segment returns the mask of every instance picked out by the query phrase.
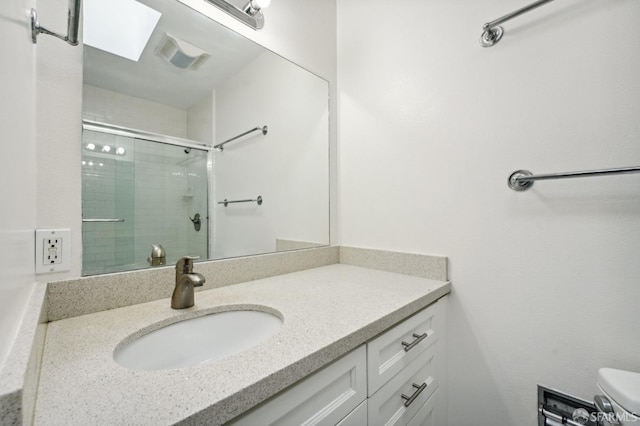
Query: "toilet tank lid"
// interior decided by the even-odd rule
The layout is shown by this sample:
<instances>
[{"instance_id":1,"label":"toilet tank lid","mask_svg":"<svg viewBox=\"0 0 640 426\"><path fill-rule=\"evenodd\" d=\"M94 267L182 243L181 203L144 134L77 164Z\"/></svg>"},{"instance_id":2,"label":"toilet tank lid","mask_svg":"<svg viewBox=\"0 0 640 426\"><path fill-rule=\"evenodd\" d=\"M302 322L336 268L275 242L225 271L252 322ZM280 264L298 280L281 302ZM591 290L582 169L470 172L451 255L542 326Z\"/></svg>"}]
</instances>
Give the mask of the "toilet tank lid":
<instances>
[{"instance_id":1,"label":"toilet tank lid","mask_svg":"<svg viewBox=\"0 0 640 426\"><path fill-rule=\"evenodd\" d=\"M627 371L609 368L601 368L598 373L597 383L604 392L619 405L629 412L636 415L640 414L640 373L631 372Z\"/></svg>"}]
</instances>

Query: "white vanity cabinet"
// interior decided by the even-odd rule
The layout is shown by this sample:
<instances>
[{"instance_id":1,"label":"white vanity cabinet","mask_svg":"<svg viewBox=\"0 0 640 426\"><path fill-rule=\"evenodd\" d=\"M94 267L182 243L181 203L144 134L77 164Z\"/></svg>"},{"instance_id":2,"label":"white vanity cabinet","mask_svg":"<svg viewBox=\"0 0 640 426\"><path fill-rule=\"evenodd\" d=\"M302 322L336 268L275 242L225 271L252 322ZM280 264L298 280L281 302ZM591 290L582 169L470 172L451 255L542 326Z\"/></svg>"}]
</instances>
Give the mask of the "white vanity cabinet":
<instances>
[{"instance_id":1,"label":"white vanity cabinet","mask_svg":"<svg viewBox=\"0 0 640 426\"><path fill-rule=\"evenodd\" d=\"M440 349L442 345L442 309L444 298L434 303L296 384L228 424L236 426L284 426L291 425L366 426L399 425L420 426L442 426L439 389L442 373Z\"/></svg>"},{"instance_id":2,"label":"white vanity cabinet","mask_svg":"<svg viewBox=\"0 0 640 426\"><path fill-rule=\"evenodd\" d=\"M393 377L417 358L428 348L435 344L442 330L439 323L442 316L438 311L443 302L442 300L425 308L367 343L368 371L368 396L372 395Z\"/></svg>"},{"instance_id":3,"label":"white vanity cabinet","mask_svg":"<svg viewBox=\"0 0 640 426\"><path fill-rule=\"evenodd\" d=\"M345 418L336 425L339 426L360 426L367 425L367 420L368 416L367 405L369 401L365 400Z\"/></svg>"},{"instance_id":4,"label":"white vanity cabinet","mask_svg":"<svg viewBox=\"0 0 640 426\"><path fill-rule=\"evenodd\" d=\"M237 419L228 423L235 426L247 426L326 425L336 425L366 399L366 350L364 344L353 351L280 393L270 400Z\"/></svg>"},{"instance_id":5,"label":"white vanity cabinet","mask_svg":"<svg viewBox=\"0 0 640 426\"><path fill-rule=\"evenodd\" d=\"M442 418L441 400L440 393L443 392L437 388L434 393L424 405L420 409L407 425L410 426L440 426L444 424L443 417Z\"/></svg>"},{"instance_id":6,"label":"white vanity cabinet","mask_svg":"<svg viewBox=\"0 0 640 426\"><path fill-rule=\"evenodd\" d=\"M433 408L422 410L439 388L440 378L442 374L440 349L442 345L439 339L443 333L442 320L442 307L445 301L440 300L388 330L367 344L368 368L368 426L393 425L407 425L410 421L422 426L421 420L434 416L433 411L438 409L438 405L432 402Z\"/></svg>"},{"instance_id":7,"label":"white vanity cabinet","mask_svg":"<svg viewBox=\"0 0 640 426\"><path fill-rule=\"evenodd\" d=\"M402 370L374 394L368 398L368 426L401 425L407 425L438 388L439 383L438 379L437 360L435 348L431 347Z\"/></svg>"}]
</instances>

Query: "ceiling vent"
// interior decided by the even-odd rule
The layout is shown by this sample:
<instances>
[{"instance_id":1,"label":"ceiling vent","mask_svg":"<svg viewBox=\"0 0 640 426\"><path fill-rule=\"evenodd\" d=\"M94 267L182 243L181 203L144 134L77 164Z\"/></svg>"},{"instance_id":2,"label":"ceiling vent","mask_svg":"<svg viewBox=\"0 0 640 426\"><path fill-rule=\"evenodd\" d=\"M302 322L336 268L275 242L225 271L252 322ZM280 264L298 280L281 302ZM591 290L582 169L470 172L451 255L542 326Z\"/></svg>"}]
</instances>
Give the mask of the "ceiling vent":
<instances>
[{"instance_id":1,"label":"ceiling vent","mask_svg":"<svg viewBox=\"0 0 640 426\"><path fill-rule=\"evenodd\" d=\"M209 53L185 41L179 39L169 34L165 34L160 44L156 50L156 53L170 63L175 66L182 69L196 69L211 56Z\"/></svg>"}]
</instances>

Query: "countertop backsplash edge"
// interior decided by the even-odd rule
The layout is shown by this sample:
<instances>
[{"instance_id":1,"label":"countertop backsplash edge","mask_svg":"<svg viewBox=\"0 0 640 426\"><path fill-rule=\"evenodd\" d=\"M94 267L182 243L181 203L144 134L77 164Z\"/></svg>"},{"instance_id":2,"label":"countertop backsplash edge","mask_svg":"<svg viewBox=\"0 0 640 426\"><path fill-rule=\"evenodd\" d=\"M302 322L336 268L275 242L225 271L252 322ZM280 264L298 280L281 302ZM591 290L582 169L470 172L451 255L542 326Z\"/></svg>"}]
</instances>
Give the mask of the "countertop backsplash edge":
<instances>
[{"instance_id":1,"label":"countertop backsplash edge","mask_svg":"<svg viewBox=\"0 0 640 426\"><path fill-rule=\"evenodd\" d=\"M52 282L48 284L47 295L47 321L54 321L117 308L139 304L171 297L175 283L175 270L173 266L118 273L84 277L72 280ZM259 255L200 262L194 264L194 271L203 274L207 280L197 292L284 274L339 263L339 250L337 246L331 246Z\"/></svg>"},{"instance_id":2,"label":"countertop backsplash edge","mask_svg":"<svg viewBox=\"0 0 640 426\"><path fill-rule=\"evenodd\" d=\"M345 264L413 276L442 281L449 281L448 266L448 260L447 256L428 255L416 253L403 252L366 248L347 246L339 246L339 263Z\"/></svg>"},{"instance_id":3,"label":"countertop backsplash edge","mask_svg":"<svg viewBox=\"0 0 640 426\"><path fill-rule=\"evenodd\" d=\"M204 275L208 280L198 292L211 289L338 263L346 264L448 282L448 257L343 246L329 246L260 255L200 262L195 264L194 270ZM47 283L47 321L54 321L117 308L139 304L170 297L174 286L175 272L172 266L111 274L84 277L76 279Z\"/></svg>"}]
</instances>

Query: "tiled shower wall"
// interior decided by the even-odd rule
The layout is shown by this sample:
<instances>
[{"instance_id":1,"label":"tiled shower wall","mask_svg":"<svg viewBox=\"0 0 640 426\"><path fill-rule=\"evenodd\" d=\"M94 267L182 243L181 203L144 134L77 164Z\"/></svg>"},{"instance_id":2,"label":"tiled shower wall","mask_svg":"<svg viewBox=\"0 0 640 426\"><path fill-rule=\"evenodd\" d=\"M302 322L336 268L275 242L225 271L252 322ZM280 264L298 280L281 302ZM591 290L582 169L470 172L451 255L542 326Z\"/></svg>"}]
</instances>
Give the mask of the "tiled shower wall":
<instances>
[{"instance_id":1,"label":"tiled shower wall","mask_svg":"<svg viewBox=\"0 0 640 426\"><path fill-rule=\"evenodd\" d=\"M85 131L83 137L83 162L82 168L83 178L82 192L83 208L83 219L125 219L120 223L83 223L83 273L90 274L119 270L115 265L124 265L133 264L134 240L133 230L135 223L133 211L134 191L134 145L131 139L94 132ZM94 154L84 148L89 143L122 147L126 149L126 156L116 157L111 154Z\"/></svg>"},{"instance_id":2,"label":"tiled shower wall","mask_svg":"<svg viewBox=\"0 0 640 426\"><path fill-rule=\"evenodd\" d=\"M83 118L89 120L112 124L180 138L187 138L187 111L158 103L126 95L85 84L83 88Z\"/></svg>"},{"instance_id":3,"label":"tiled shower wall","mask_svg":"<svg viewBox=\"0 0 640 426\"><path fill-rule=\"evenodd\" d=\"M184 148L88 131L84 131L84 145L90 142L101 146L106 144L126 148L125 156L90 153L83 147L83 218L118 218L126 221L117 223L83 223L83 275L149 267L147 259L151 251L151 244L161 244L167 252L167 263L175 263L180 256L196 255L206 258L208 254L207 239L208 191L207 152L195 150L185 154ZM85 85L83 115L87 119L183 138L187 137L188 115L186 111L91 86ZM200 231L196 231L190 219L200 212L202 223Z\"/></svg>"},{"instance_id":4,"label":"tiled shower wall","mask_svg":"<svg viewBox=\"0 0 640 426\"><path fill-rule=\"evenodd\" d=\"M161 244L167 252L167 263L175 263L179 257L186 255L196 255L207 258L207 153L193 149L187 153L184 148L164 144L89 131L84 131L84 146L91 142L98 146L107 145L125 148L125 154L120 156L92 152L83 147L83 219L124 219L124 222L108 223L83 223L83 274L112 272L147 267L152 244ZM189 218L194 217L197 212L202 216L202 226L197 232Z\"/></svg>"},{"instance_id":5,"label":"tiled shower wall","mask_svg":"<svg viewBox=\"0 0 640 426\"><path fill-rule=\"evenodd\" d=\"M152 244L161 244L167 252L167 263L175 263L181 256L194 255L207 259L207 167L207 152L193 150L186 154L184 148L137 140L136 145L135 190L135 264L146 268ZM190 219L194 217L196 213L200 213L202 222L200 230L196 231Z\"/></svg>"}]
</instances>

